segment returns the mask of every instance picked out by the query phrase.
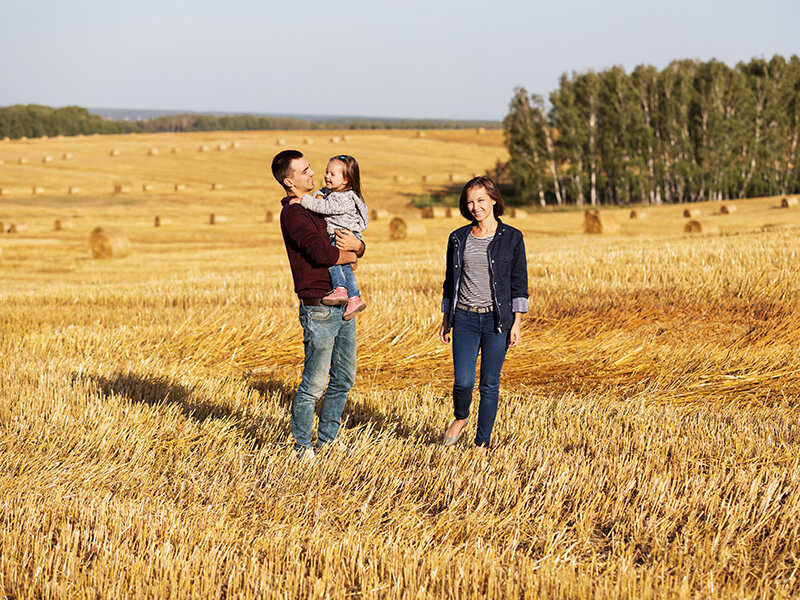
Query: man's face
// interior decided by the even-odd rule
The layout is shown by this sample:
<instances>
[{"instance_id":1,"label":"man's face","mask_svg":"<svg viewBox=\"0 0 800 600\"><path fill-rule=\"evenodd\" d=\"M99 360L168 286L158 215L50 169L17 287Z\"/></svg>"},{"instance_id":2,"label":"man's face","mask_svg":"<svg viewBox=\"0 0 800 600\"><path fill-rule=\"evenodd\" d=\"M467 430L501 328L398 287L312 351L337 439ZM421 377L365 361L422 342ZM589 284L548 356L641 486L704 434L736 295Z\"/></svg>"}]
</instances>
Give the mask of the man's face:
<instances>
[{"instance_id":1,"label":"man's face","mask_svg":"<svg viewBox=\"0 0 800 600\"><path fill-rule=\"evenodd\" d=\"M292 175L287 178L287 185L296 195L301 196L312 191L314 187L313 177L315 173L311 168L309 162L304 156L293 160L290 164L292 171Z\"/></svg>"}]
</instances>

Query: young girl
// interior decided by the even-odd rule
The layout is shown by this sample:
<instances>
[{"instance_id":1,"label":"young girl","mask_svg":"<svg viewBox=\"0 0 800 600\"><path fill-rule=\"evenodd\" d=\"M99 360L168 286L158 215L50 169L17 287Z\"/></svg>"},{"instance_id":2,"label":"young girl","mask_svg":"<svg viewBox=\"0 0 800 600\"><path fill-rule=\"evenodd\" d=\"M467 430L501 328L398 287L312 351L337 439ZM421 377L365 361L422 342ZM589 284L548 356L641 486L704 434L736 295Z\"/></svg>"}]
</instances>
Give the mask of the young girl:
<instances>
[{"instance_id":1,"label":"young girl","mask_svg":"<svg viewBox=\"0 0 800 600\"><path fill-rule=\"evenodd\" d=\"M368 223L368 209L361 195L360 173L357 161L350 155L337 155L329 160L324 178L326 186L313 196L305 195L300 202L305 208L324 216L332 245L336 242L335 231L340 228L349 229L360 239ZM352 268L349 264L333 266L329 268L333 290L322 299L323 304L335 306L347 305L342 317L347 321L366 308L366 303L362 300Z\"/></svg>"}]
</instances>

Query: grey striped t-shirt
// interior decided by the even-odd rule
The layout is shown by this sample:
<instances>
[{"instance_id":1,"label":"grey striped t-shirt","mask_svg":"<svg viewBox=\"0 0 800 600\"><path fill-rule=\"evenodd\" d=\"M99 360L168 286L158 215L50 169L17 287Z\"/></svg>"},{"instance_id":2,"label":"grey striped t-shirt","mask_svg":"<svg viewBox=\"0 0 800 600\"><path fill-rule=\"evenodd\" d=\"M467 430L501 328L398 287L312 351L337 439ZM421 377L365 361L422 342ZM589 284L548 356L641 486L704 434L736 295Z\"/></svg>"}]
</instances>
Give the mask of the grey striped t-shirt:
<instances>
[{"instance_id":1,"label":"grey striped t-shirt","mask_svg":"<svg viewBox=\"0 0 800 600\"><path fill-rule=\"evenodd\" d=\"M462 278L459 296L459 302L470 307L486 307L492 305L487 247L495 235L485 238L477 238L470 232L467 237L464 254L464 261Z\"/></svg>"}]
</instances>

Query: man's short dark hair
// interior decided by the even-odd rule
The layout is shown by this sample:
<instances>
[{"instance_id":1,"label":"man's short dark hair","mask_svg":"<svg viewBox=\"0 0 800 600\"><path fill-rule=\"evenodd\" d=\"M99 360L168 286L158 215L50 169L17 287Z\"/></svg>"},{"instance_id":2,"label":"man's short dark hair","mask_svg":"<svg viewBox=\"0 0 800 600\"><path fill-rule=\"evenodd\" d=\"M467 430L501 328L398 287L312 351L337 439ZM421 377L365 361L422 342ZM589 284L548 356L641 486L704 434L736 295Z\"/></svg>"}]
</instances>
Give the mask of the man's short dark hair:
<instances>
[{"instance_id":1,"label":"man's short dark hair","mask_svg":"<svg viewBox=\"0 0 800 600\"><path fill-rule=\"evenodd\" d=\"M504 200L497 186L493 180L485 176L479 176L473 178L465 184L462 190L459 202L460 214L470 221L474 221L473 215L471 214L467 205L467 194L472 188L482 187L486 190L487 194L495 203L493 206L493 213L496 218L500 216L504 213Z\"/></svg>"},{"instance_id":2,"label":"man's short dark hair","mask_svg":"<svg viewBox=\"0 0 800 600\"><path fill-rule=\"evenodd\" d=\"M279 184L286 189L284 182L284 179L292 175L291 164L294 160L304 157L300 151L294 150L284 150L277 154L273 159L271 167L273 175Z\"/></svg>"}]
</instances>

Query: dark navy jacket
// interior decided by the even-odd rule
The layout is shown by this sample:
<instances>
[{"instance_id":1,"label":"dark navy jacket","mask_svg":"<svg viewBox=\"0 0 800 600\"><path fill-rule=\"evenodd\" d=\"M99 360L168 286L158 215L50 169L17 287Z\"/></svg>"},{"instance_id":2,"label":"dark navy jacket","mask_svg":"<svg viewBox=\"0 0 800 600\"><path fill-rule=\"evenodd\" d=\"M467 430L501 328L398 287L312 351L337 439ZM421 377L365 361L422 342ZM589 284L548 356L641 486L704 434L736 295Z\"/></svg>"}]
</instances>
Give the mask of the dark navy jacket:
<instances>
[{"instance_id":1,"label":"dark navy jacket","mask_svg":"<svg viewBox=\"0 0 800 600\"><path fill-rule=\"evenodd\" d=\"M527 263L523 235L519 230L498 220L498 226L495 234L487 249L489 264L490 286L494 305L495 328L497 332L508 331L514 323L514 312L528 312L528 292ZM473 224L469 224L452 232L448 240L446 273L443 289L442 312L449 315L448 330L452 327L455 313L455 305L458 301L463 267L463 259L466 241Z\"/></svg>"}]
</instances>

